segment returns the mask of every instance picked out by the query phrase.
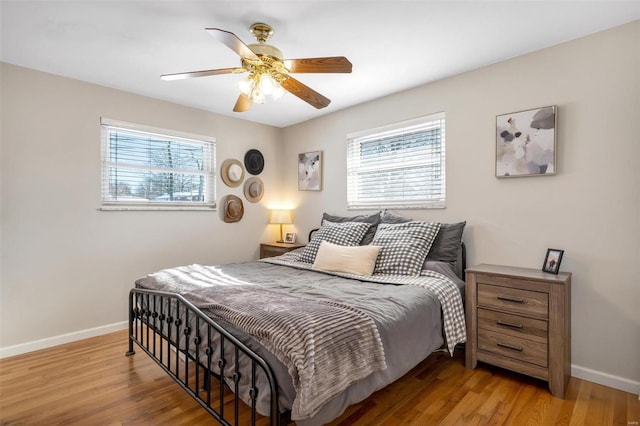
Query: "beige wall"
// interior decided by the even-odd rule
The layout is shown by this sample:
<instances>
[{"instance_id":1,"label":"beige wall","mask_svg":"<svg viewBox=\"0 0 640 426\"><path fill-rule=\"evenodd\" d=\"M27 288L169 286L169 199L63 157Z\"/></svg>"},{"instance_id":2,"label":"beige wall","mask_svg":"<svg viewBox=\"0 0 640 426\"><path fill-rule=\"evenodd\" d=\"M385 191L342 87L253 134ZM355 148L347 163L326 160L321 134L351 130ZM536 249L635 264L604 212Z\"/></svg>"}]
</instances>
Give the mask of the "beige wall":
<instances>
[{"instance_id":1,"label":"beige wall","mask_svg":"<svg viewBox=\"0 0 640 426\"><path fill-rule=\"evenodd\" d=\"M588 369L627 380L637 388L640 375L640 167L640 21L627 25L530 54L345 110L285 129L286 190L296 208L297 226L306 230L318 226L322 210L337 214L355 213L346 211L346 134L440 111L446 111L447 163L447 208L443 210L400 211L412 217L450 222L468 220L465 236L470 263L491 263L540 269L547 247L566 249L561 269L573 272L572 321L573 365L585 375ZM501 179L494 178L495 115L554 104L558 106L558 176ZM296 154L317 149L324 150L324 190L318 193L296 191Z\"/></svg>"},{"instance_id":2,"label":"beige wall","mask_svg":"<svg viewBox=\"0 0 640 426\"><path fill-rule=\"evenodd\" d=\"M275 240L277 228L268 225L267 206L280 200L277 160L281 155L281 129L231 118L2 63L1 159L2 209L1 341L0 348L120 322L126 319L126 295L136 279L161 268L194 263L212 264L257 259L260 240ZM228 158L242 159L247 149L258 148L265 157L265 171L259 176L264 180L266 190L262 203L245 203L245 217L240 223L225 224L216 212L185 211L100 212L100 117L210 136L217 138L217 164ZM243 197L241 188L229 188L217 177L217 198L230 193Z\"/></svg>"}]
</instances>

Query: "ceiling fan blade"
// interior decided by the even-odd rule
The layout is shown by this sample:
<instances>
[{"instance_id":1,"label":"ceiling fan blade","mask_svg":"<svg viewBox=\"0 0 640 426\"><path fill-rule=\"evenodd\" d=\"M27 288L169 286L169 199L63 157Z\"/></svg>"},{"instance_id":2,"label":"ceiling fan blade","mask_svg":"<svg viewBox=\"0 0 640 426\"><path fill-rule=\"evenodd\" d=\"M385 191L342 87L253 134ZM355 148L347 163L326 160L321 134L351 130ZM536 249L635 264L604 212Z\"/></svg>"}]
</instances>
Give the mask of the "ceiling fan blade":
<instances>
[{"instance_id":1,"label":"ceiling fan blade","mask_svg":"<svg viewBox=\"0 0 640 426\"><path fill-rule=\"evenodd\" d=\"M178 80L192 78L223 74L236 73L247 71L243 68L235 68L228 68L208 70L179 73L161 75L161 79L168 81Z\"/></svg>"},{"instance_id":2,"label":"ceiling fan blade","mask_svg":"<svg viewBox=\"0 0 640 426\"><path fill-rule=\"evenodd\" d=\"M352 64L346 57L340 56L338 57L304 58L300 59L289 59L284 61L285 67L292 73L352 73Z\"/></svg>"},{"instance_id":3,"label":"ceiling fan blade","mask_svg":"<svg viewBox=\"0 0 640 426\"><path fill-rule=\"evenodd\" d=\"M248 111L251 107L253 102L252 101L248 96L243 93L241 93L237 100L237 101L233 109L234 112L243 112Z\"/></svg>"},{"instance_id":4,"label":"ceiling fan blade","mask_svg":"<svg viewBox=\"0 0 640 426\"><path fill-rule=\"evenodd\" d=\"M291 76L288 76L281 84L285 89L294 95L318 109L324 108L330 104L331 100L325 97L302 83Z\"/></svg>"},{"instance_id":5,"label":"ceiling fan blade","mask_svg":"<svg viewBox=\"0 0 640 426\"><path fill-rule=\"evenodd\" d=\"M215 38L224 44L239 55L240 57L255 60L259 60L259 57L243 42L234 34L230 32L223 30L215 28L206 28L206 31Z\"/></svg>"}]
</instances>

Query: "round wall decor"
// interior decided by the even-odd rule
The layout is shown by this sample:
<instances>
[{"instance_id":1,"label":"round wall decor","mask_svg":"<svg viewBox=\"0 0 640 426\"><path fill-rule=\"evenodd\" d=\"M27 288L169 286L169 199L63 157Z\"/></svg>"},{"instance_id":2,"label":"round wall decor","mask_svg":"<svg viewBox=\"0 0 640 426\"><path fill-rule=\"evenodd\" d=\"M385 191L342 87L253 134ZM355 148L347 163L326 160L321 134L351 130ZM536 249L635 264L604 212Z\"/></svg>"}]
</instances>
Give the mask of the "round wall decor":
<instances>
[{"instance_id":1,"label":"round wall decor","mask_svg":"<svg viewBox=\"0 0 640 426\"><path fill-rule=\"evenodd\" d=\"M224 222L229 223L237 222L241 220L243 216L244 212L244 208L242 200L238 197L234 195L226 195L223 199L222 203L224 207Z\"/></svg>"},{"instance_id":2,"label":"round wall decor","mask_svg":"<svg viewBox=\"0 0 640 426\"><path fill-rule=\"evenodd\" d=\"M249 202L254 203L259 202L263 196L264 192L264 186L262 180L256 177L251 177L245 181L244 186L244 194L246 198Z\"/></svg>"},{"instance_id":3,"label":"round wall decor","mask_svg":"<svg viewBox=\"0 0 640 426\"><path fill-rule=\"evenodd\" d=\"M256 175L260 174L264 168L264 158L262 154L258 149L252 149L247 151L244 157L244 164L246 169L249 174Z\"/></svg>"},{"instance_id":4,"label":"round wall decor","mask_svg":"<svg viewBox=\"0 0 640 426\"><path fill-rule=\"evenodd\" d=\"M222 179L226 185L231 187L235 187L239 186L242 182L244 178L245 171L242 165L239 160L233 159L228 159L223 162L221 169L221 175Z\"/></svg>"}]
</instances>

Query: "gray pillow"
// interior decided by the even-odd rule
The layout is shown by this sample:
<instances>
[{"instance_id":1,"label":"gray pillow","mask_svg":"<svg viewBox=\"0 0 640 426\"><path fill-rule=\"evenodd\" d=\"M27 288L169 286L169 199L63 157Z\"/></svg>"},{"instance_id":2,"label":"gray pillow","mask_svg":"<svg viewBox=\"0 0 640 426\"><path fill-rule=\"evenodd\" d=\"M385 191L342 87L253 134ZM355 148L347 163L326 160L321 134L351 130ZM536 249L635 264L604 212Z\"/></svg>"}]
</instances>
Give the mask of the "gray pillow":
<instances>
[{"instance_id":1,"label":"gray pillow","mask_svg":"<svg viewBox=\"0 0 640 426\"><path fill-rule=\"evenodd\" d=\"M299 259L301 262L314 263L317 252L322 241L327 241L331 243L346 246L358 246L368 228L372 225L368 223L346 222L344 223L328 223L322 226L318 231L314 233L311 240L300 254Z\"/></svg>"},{"instance_id":2,"label":"gray pillow","mask_svg":"<svg viewBox=\"0 0 640 426\"><path fill-rule=\"evenodd\" d=\"M325 212L323 216L321 224L324 225L324 222L327 221L333 223L356 222L368 223L371 224L370 228L368 229L359 245L367 245L371 243L375 234L377 227L381 220L380 211L374 214L368 215L360 215L349 217L331 215Z\"/></svg>"},{"instance_id":3,"label":"gray pillow","mask_svg":"<svg viewBox=\"0 0 640 426\"><path fill-rule=\"evenodd\" d=\"M439 224L417 221L395 224L380 224L371 245L381 246L374 270L374 274L387 275L419 275L431 246L439 230Z\"/></svg>"},{"instance_id":4,"label":"gray pillow","mask_svg":"<svg viewBox=\"0 0 640 426\"><path fill-rule=\"evenodd\" d=\"M427 260L444 261L442 262L456 263L458 256L458 252L461 246L463 231L467 221L457 223L451 224L441 224L440 230L433 243L431 250L427 256Z\"/></svg>"},{"instance_id":5,"label":"gray pillow","mask_svg":"<svg viewBox=\"0 0 640 426\"><path fill-rule=\"evenodd\" d=\"M392 223L390 224L405 223L414 220L403 216L397 215L388 211L389 210L384 210L381 215L381 223Z\"/></svg>"},{"instance_id":6,"label":"gray pillow","mask_svg":"<svg viewBox=\"0 0 640 426\"><path fill-rule=\"evenodd\" d=\"M433 243L430 251L426 258L429 260L440 261L452 263L457 262L458 252L461 246L462 236L466 221L451 224L445 223L441 223L440 230ZM395 214L386 210L382 212L381 223L403 223L412 221L412 219Z\"/></svg>"}]
</instances>

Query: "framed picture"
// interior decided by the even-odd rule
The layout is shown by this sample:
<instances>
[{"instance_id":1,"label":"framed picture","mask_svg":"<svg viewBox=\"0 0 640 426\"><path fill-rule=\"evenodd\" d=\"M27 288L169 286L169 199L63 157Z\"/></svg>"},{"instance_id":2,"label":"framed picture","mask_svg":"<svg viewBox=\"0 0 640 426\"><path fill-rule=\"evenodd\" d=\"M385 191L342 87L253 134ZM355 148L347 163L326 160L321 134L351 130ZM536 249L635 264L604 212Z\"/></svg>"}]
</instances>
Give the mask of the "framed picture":
<instances>
[{"instance_id":1,"label":"framed picture","mask_svg":"<svg viewBox=\"0 0 640 426\"><path fill-rule=\"evenodd\" d=\"M311 152L298 154L298 190L315 191L321 191L322 187L322 152L320 151Z\"/></svg>"},{"instance_id":2,"label":"framed picture","mask_svg":"<svg viewBox=\"0 0 640 426\"><path fill-rule=\"evenodd\" d=\"M527 176L555 175L557 170L556 153L556 133L557 121L556 106L548 106L539 108L496 116L496 177L501 178Z\"/></svg>"},{"instance_id":3,"label":"framed picture","mask_svg":"<svg viewBox=\"0 0 640 426\"><path fill-rule=\"evenodd\" d=\"M543 265L542 270L549 273L558 274L560 266L561 261L563 256L564 250L553 249L549 248L547 251Z\"/></svg>"},{"instance_id":4,"label":"framed picture","mask_svg":"<svg viewBox=\"0 0 640 426\"><path fill-rule=\"evenodd\" d=\"M296 234L292 232L286 232L284 236L284 243L292 244L295 243Z\"/></svg>"}]
</instances>

